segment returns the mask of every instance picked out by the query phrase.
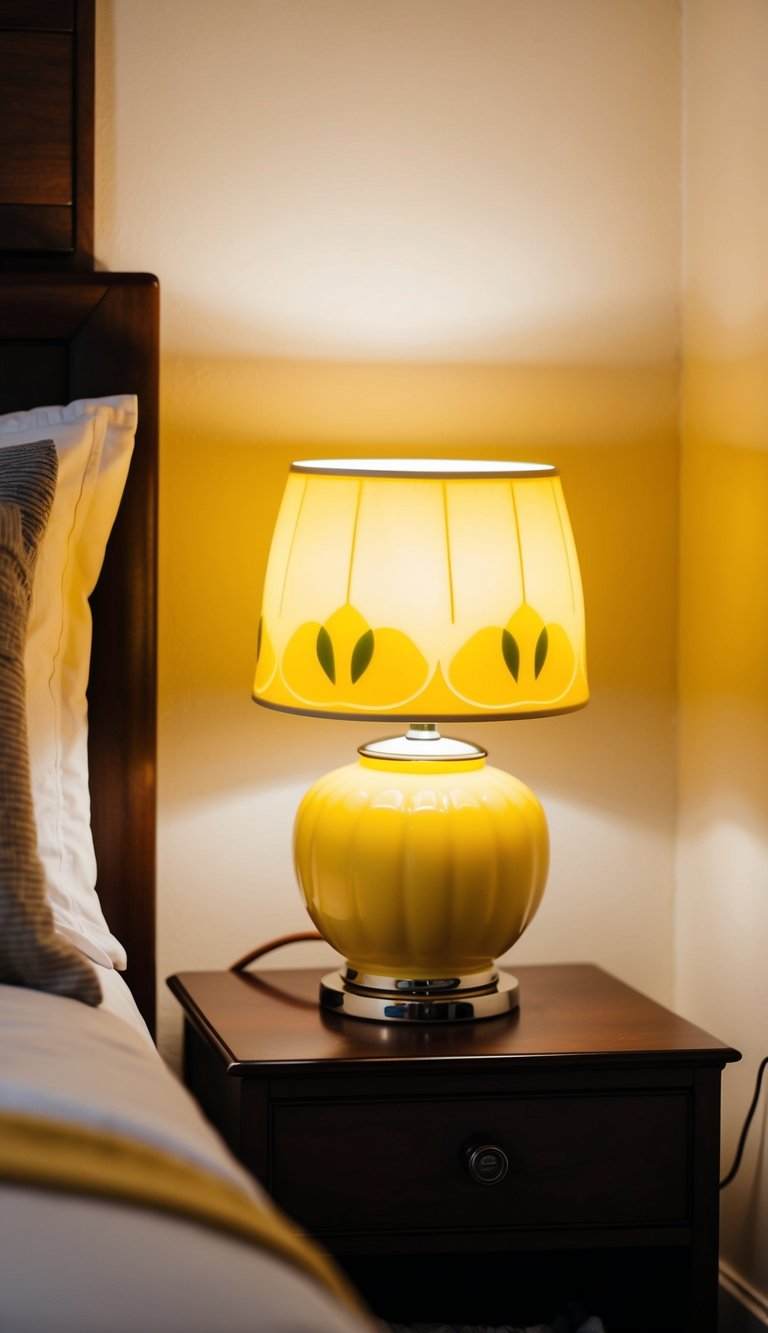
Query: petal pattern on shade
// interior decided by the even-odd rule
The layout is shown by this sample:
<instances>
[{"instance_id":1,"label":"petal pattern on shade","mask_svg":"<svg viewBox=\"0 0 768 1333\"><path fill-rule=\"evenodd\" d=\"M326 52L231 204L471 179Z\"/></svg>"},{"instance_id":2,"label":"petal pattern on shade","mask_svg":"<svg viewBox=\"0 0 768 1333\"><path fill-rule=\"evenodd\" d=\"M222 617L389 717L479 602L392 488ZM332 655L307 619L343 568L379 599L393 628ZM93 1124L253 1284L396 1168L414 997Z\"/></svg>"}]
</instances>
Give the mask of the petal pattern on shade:
<instances>
[{"instance_id":1,"label":"petal pattern on shade","mask_svg":"<svg viewBox=\"0 0 768 1333\"><path fill-rule=\"evenodd\" d=\"M555 623L546 624L538 612L528 604L522 604L504 626L490 626L480 630L459 650L451 662L448 675L450 684L460 697L475 706L498 709L515 709L527 704L555 703L565 696L573 681L576 665L573 648L563 628Z\"/></svg>"},{"instance_id":2,"label":"petal pattern on shade","mask_svg":"<svg viewBox=\"0 0 768 1333\"><path fill-rule=\"evenodd\" d=\"M381 709L396 708L420 693L430 672L426 660L409 636L393 628L372 628L353 606L348 603L335 611L323 624L309 621L298 628L286 646L282 663L282 677L289 696L306 706L321 708Z\"/></svg>"}]
</instances>

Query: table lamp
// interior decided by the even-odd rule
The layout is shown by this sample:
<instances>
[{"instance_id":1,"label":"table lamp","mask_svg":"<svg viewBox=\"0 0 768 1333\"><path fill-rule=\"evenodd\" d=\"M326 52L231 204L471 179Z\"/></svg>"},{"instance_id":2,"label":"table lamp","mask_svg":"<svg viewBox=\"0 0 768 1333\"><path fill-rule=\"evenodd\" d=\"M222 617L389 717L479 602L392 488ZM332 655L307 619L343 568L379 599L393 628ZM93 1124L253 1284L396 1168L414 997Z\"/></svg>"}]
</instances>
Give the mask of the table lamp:
<instances>
[{"instance_id":1,"label":"table lamp","mask_svg":"<svg viewBox=\"0 0 768 1333\"><path fill-rule=\"evenodd\" d=\"M485 749L441 735L436 723L536 717L575 710L587 702L583 601L577 557L558 470L549 464L410 459L334 459L292 463L269 554L259 626L254 698L268 707L319 717L406 722L404 734L361 745L358 760L319 778L300 803L294 830L294 862L307 909L321 935L348 961L321 981L320 1003L355 1018L428 1022L486 1018L507 1012L518 1004L519 982L494 963L519 937L538 909L548 872L549 844L545 815L534 793L518 779L486 764Z\"/></svg>"}]
</instances>

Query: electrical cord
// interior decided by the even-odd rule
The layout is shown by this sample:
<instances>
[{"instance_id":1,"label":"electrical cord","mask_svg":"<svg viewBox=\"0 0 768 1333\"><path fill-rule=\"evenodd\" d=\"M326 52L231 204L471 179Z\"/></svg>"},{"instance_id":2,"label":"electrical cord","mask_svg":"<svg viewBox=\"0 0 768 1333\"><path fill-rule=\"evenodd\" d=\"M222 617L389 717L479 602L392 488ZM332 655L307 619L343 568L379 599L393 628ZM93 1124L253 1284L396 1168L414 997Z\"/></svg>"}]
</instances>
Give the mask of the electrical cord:
<instances>
[{"instance_id":1,"label":"electrical cord","mask_svg":"<svg viewBox=\"0 0 768 1333\"><path fill-rule=\"evenodd\" d=\"M768 1057L764 1057L761 1062L758 1069L753 1097L743 1125L738 1143L735 1157L732 1167L726 1175L720 1182L719 1188L721 1190L731 1183L738 1171L740 1166L750 1126L758 1104L763 1076L765 1069L768 1064Z\"/></svg>"},{"instance_id":2,"label":"electrical cord","mask_svg":"<svg viewBox=\"0 0 768 1333\"><path fill-rule=\"evenodd\" d=\"M317 932L299 932L278 937L259 946L242 957L231 965L229 969L232 972L243 972L254 961L272 951L289 944L297 942L321 940L323 937Z\"/></svg>"}]
</instances>

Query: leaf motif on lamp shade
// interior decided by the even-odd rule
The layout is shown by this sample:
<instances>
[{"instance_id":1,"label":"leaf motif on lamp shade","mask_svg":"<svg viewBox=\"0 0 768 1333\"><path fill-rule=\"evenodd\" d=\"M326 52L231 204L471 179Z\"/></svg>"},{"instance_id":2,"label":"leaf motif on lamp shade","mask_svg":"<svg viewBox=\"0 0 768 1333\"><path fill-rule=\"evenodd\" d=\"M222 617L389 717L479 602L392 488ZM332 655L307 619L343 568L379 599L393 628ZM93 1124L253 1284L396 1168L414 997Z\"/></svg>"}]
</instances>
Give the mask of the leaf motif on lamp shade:
<instances>
[{"instance_id":1,"label":"leaf motif on lamp shade","mask_svg":"<svg viewBox=\"0 0 768 1333\"><path fill-rule=\"evenodd\" d=\"M504 626L488 626L476 631L451 660L447 675L449 684L459 697L473 707L503 711L537 711L560 706L573 684L577 667L575 650L563 626L553 622L546 624L538 611L525 602L517 608Z\"/></svg>"},{"instance_id":2,"label":"leaf motif on lamp shade","mask_svg":"<svg viewBox=\"0 0 768 1333\"><path fill-rule=\"evenodd\" d=\"M280 659L281 701L315 709L363 711L383 711L400 707L417 697L427 683L430 673L427 661L408 635L390 627L373 628L354 606L348 603L334 611L323 623L307 622L297 627L286 644Z\"/></svg>"},{"instance_id":3,"label":"leaf motif on lamp shade","mask_svg":"<svg viewBox=\"0 0 768 1333\"><path fill-rule=\"evenodd\" d=\"M335 685L336 679L335 658L332 640L325 626L321 625L317 633L316 650L318 660L325 674L331 683Z\"/></svg>"},{"instance_id":4,"label":"leaf motif on lamp shade","mask_svg":"<svg viewBox=\"0 0 768 1333\"><path fill-rule=\"evenodd\" d=\"M535 677L538 681L547 658L549 643L549 637L546 625L542 630L537 641L534 662L534 669Z\"/></svg>"},{"instance_id":5,"label":"leaf motif on lamp shade","mask_svg":"<svg viewBox=\"0 0 768 1333\"><path fill-rule=\"evenodd\" d=\"M369 628L357 641L353 650L351 660L350 674L352 683L355 685L370 665L374 650L374 632Z\"/></svg>"},{"instance_id":6,"label":"leaf motif on lamp shade","mask_svg":"<svg viewBox=\"0 0 768 1333\"><path fill-rule=\"evenodd\" d=\"M519 676L520 662L520 651L518 643L512 634L506 628L502 632L502 654L507 667L514 680L517 681Z\"/></svg>"}]
</instances>

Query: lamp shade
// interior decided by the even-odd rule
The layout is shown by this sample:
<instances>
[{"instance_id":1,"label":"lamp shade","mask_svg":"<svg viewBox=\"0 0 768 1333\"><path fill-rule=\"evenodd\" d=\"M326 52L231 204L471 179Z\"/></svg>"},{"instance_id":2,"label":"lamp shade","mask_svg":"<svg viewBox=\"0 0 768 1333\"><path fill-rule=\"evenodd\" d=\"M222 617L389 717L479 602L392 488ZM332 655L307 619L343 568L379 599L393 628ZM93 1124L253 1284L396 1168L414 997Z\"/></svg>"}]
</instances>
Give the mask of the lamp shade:
<instances>
[{"instance_id":1,"label":"lamp shade","mask_svg":"<svg viewBox=\"0 0 768 1333\"><path fill-rule=\"evenodd\" d=\"M542 464L414 459L372 460L342 459L294 462L291 467L275 528L265 582L253 698L265 705L301 713L419 721L516 717L570 711L588 702L583 600L576 552L557 468Z\"/></svg>"}]
</instances>

